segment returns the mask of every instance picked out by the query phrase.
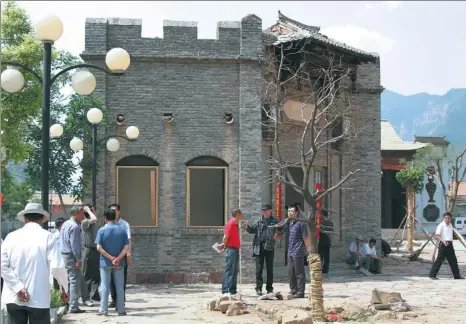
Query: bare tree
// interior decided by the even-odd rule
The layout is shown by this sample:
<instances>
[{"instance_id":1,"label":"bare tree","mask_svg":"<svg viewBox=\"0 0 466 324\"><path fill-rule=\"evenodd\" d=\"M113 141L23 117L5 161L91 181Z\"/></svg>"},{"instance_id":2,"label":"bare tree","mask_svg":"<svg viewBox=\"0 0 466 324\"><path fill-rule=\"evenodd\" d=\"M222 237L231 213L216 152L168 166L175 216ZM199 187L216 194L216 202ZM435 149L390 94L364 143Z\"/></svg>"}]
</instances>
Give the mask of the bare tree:
<instances>
[{"instance_id":1,"label":"bare tree","mask_svg":"<svg viewBox=\"0 0 466 324\"><path fill-rule=\"evenodd\" d=\"M360 170L354 170L344 175L334 184L317 192L309 186L312 168L321 157L326 157L329 150L336 150L343 140L357 136L356 128L352 119L352 100L355 70L355 66L345 62L345 56L336 54L329 49L310 49L311 41L306 40L268 47L267 64L263 79L265 90L263 127L267 129L271 138L274 153L265 161L273 171L269 181L288 185L301 195L309 206L309 213L305 219L297 219L306 224L310 235L309 255L308 260L311 279L309 299L312 309L312 316L315 321L322 321L326 319L323 302L322 275L320 258L318 254L316 232L318 228L316 221L318 213L318 203L333 191L341 188L344 183L351 180L353 175ZM299 118L291 121L287 113L288 102L298 102ZM301 167L303 174L302 184L295 179L290 171L289 167ZM282 227L289 221L288 217L278 226ZM287 141L291 136L293 141Z\"/></svg>"},{"instance_id":2,"label":"bare tree","mask_svg":"<svg viewBox=\"0 0 466 324\"><path fill-rule=\"evenodd\" d=\"M447 156L443 158L436 156L433 160L434 167L441 187L444 200L444 207L446 211L453 213L456 204L459 186L464 179L466 175L466 168L464 159L466 152L466 146L462 151L455 155L451 156ZM448 179L448 186L446 185L445 180L445 176L443 173L448 167L448 175L451 179Z\"/></svg>"},{"instance_id":3,"label":"bare tree","mask_svg":"<svg viewBox=\"0 0 466 324\"><path fill-rule=\"evenodd\" d=\"M459 186L461 182L463 182L466 176L466 147L460 151L456 151L454 147L441 149L430 144L429 146L419 151L416 155L413 163L418 167L422 168L428 172L430 167L431 172L435 177L442 191L444 210L447 212L453 213L456 204Z\"/></svg>"},{"instance_id":4,"label":"bare tree","mask_svg":"<svg viewBox=\"0 0 466 324\"><path fill-rule=\"evenodd\" d=\"M466 153L466 147L459 151L455 151L454 147L441 149L433 145L430 145L418 151L411 162L411 168L416 168L424 171L430 176L434 176L441 187L444 207L444 211L453 214L456 204L459 186L466 176L466 167L465 163ZM433 261L435 259L438 243L434 250L432 257ZM416 253L419 255L426 245L426 244ZM432 240L434 235L430 236Z\"/></svg>"}]
</instances>

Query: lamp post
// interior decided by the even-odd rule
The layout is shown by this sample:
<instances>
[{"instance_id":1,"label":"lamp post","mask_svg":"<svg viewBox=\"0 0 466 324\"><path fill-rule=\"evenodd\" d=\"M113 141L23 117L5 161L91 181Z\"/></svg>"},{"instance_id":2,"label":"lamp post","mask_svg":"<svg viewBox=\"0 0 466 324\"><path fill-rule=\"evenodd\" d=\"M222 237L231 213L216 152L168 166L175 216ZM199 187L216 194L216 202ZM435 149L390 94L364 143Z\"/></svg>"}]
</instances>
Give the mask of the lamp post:
<instances>
[{"instance_id":1,"label":"lamp post","mask_svg":"<svg viewBox=\"0 0 466 324\"><path fill-rule=\"evenodd\" d=\"M41 203L44 209L48 211L49 181L49 162L50 134L53 137L60 137L63 133L63 128L57 124L50 127L50 104L51 88L55 81L65 73L73 70L85 68L93 68L104 72L109 75L121 75L129 67L130 61L130 55L123 49L119 48L115 48L109 51L106 56L106 62L107 68L89 64L79 64L68 67L58 72L53 77L51 73L52 57L52 44L62 36L63 30L63 24L59 17L55 16L49 16L35 23L34 27L36 38L42 42L44 47L43 67L42 76L34 70L23 64L15 62L3 61L0 63L7 65L7 69L2 72L1 77L1 86L6 92L13 93L21 91L24 87L25 81L24 77L18 68L20 68L32 74L42 85L43 90L42 107L42 145L41 168ZM93 92L96 86L96 81L94 76L87 70L82 70L73 75L72 82L72 87L79 95L87 95ZM47 223L44 223L44 227L47 228Z\"/></svg>"},{"instance_id":2,"label":"lamp post","mask_svg":"<svg viewBox=\"0 0 466 324\"><path fill-rule=\"evenodd\" d=\"M105 140L108 140L106 146L109 151L114 152L119 151L120 144L117 138L122 138L128 141L133 141L137 139L139 135L139 129L135 126L129 126L126 130L126 136L118 135L114 135L106 136L100 139L97 138L97 130L98 126L102 120L103 116L102 112L97 108L91 108L87 113L87 118L92 126L92 203L95 208L96 206L97 168L97 163L98 145ZM77 152L83 149L83 141L76 137L70 141L70 146L73 151Z\"/></svg>"}]
</instances>

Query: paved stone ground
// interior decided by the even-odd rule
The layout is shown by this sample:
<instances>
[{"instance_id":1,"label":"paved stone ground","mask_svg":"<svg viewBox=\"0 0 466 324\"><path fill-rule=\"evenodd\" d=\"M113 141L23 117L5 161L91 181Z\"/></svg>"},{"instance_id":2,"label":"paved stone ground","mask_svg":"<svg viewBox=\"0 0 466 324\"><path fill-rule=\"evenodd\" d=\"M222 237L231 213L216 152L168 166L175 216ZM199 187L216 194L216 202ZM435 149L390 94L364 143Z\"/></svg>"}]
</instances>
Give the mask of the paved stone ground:
<instances>
[{"instance_id":1,"label":"paved stone ground","mask_svg":"<svg viewBox=\"0 0 466 324\"><path fill-rule=\"evenodd\" d=\"M333 305L341 305L345 308L360 307L366 307L370 301L372 288L376 288L380 290L401 292L417 316L409 320L394 319L381 321L380 323L460 323L465 323L464 315L462 311L465 299L466 281L452 280L449 265L444 264L439 274L440 280L432 281L427 277L431 264L420 262L412 262L401 260L386 259L384 266L384 275L371 277L337 278L330 278L324 282L325 300L326 306ZM270 324L276 322L270 317L254 310L257 303L252 285L243 285L239 288L252 313L247 315L228 317L218 312L209 312L205 310L206 304L209 300L218 296L220 289L219 285L179 285L129 286L127 292L127 305L128 317L118 317L113 311L107 319L96 316L97 307L91 308L84 308L89 312L84 314L66 314L61 323L87 322L87 324L102 323L171 323L176 324L193 323L225 323L252 324L259 323ZM307 306L307 299L300 300L260 302L261 308L273 307L300 308ZM455 244L462 274L466 276L466 252L464 248ZM288 292L287 283L275 284L275 291ZM429 246L421 257L430 260L434 248ZM400 255L394 251L394 255Z\"/></svg>"}]
</instances>

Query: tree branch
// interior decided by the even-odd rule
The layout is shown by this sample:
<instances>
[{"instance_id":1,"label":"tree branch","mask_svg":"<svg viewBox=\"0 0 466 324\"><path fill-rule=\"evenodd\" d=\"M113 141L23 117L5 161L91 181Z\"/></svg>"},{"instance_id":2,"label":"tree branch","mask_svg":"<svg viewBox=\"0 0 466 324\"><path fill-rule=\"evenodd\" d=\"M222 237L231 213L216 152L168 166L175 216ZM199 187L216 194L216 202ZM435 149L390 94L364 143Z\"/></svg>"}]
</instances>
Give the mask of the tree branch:
<instances>
[{"instance_id":1,"label":"tree branch","mask_svg":"<svg viewBox=\"0 0 466 324\"><path fill-rule=\"evenodd\" d=\"M351 172L350 172L344 177L336 184L328 189L322 191L318 194L316 199L317 201L321 200L330 193L339 188L351 177L355 174L361 170L359 169L356 170Z\"/></svg>"}]
</instances>

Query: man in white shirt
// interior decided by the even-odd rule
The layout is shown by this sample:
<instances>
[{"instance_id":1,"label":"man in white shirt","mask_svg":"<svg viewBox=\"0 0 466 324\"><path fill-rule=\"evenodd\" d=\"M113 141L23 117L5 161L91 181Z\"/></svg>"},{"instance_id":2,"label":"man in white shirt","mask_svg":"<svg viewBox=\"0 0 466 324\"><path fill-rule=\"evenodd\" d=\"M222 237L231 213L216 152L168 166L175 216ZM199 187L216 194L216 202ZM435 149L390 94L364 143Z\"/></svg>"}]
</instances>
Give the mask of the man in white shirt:
<instances>
[{"instance_id":1,"label":"man in white shirt","mask_svg":"<svg viewBox=\"0 0 466 324\"><path fill-rule=\"evenodd\" d=\"M362 236L358 235L355 237L355 241L351 242L348 248L348 250L345 256L345 262L351 265L354 265L356 269L359 269L361 261L362 255L363 257L362 249L364 242L364 240Z\"/></svg>"},{"instance_id":2,"label":"man in white shirt","mask_svg":"<svg viewBox=\"0 0 466 324\"><path fill-rule=\"evenodd\" d=\"M444 220L438 225L435 233L435 237L440 241L438 249L438 254L436 259L431 268L429 275L430 278L435 280L439 270L442 264L446 258L450 266L454 279L465 279L460 276L457 259L454 249L453 244L453 228L451 224L451 215L449 212L445 212L443 216L444 216Z\"/></svg>"},{"instance_id":3,"label":"man in white shirt","mask_svg":"<svg viewBox=\"0 0 466 324\"><path fill-rule=\"evenodd\" d=\"M2 292L1 304L6 305L9 324L50 324L50 311L51 291L49 282L50 268L50 259L53 246L52 234L41 227L41 223L48 221L49 215L39 203L28 203L23 211L17 214L17 218L26 224L21 228L8 234L1 248L1 276L3 277L5 286Z\"/></svg>"},{"instance_id":4,"label":"man in white shirt","mask_svg":"<svg viewBox=\"0 0 466 324\"><path fill-rule=\"evenodd\" d=\"M54 288L60 290L63 294L68 294L68 276L67 271L65 267L63 258L61 254L60 243L60 234L63 223L66 221L64 218L60 217L55 220L55 223L57 230L52 236L54 244L52 254L50 268L51 266L51 274L50 276L53 283Z\"/></svg>"},{"instance_id":5,"label":"man in white shirt","mask_svg":"<svg viewBox=\"0 0 466 324\"><path fill-rule=\"evenodd\" d=\"M126 232L128 237L129 243L129 248L125 258L126 262L124 269L124 290L126 293L127 272L128 266L132 264L131 249L132 249L131 230L130 226L128 222L121 218L120 211L120 204L113 204L107 207L116 211L116 224L123 228ZM112 276L110 285L111 297L112 301L109 305L110 308L116 307L117 303L117 296L115 284Z\"/></svg>"},{"instance_id":6,"label":"man in white shirt","mask_svg":"<svg viewBox=\"0 0 466 324\"><path fill-rule=\"evenodd\" d=\"M364 244L362 250L363 257L361 261L361 264L363 268L374 274L381 274L382 272L382 260L377 254L375 246L376 246L376 240L372 238L371 238L368 243Z\"/></svg>"}]
</instances>

